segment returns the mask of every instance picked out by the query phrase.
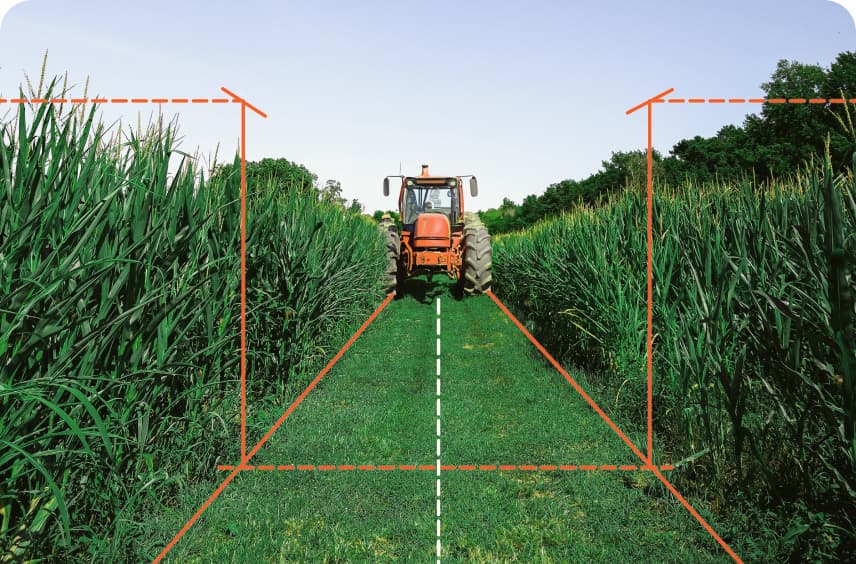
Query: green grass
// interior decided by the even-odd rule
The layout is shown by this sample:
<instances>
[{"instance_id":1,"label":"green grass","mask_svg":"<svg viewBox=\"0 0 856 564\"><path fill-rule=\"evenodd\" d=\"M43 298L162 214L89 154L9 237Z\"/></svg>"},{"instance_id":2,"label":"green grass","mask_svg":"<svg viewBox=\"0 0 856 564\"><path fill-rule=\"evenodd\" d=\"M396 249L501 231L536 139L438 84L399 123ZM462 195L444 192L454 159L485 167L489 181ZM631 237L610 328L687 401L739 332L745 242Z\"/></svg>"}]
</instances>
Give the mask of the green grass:
<instances>
[{"instance_id":1,"label":"green grass","mask_svg":"<svg viewBox=\"0 0 856 564\"><path fill-rule=\"evenodd\" d=\"M359 464L434 465L436 442L435 411L435 298L442 298L442 464L634 464L640 462L562 378L542 361L528 342L486 296L458 301L450 295L448 283L430 285L418 278L408 283L409 294L391 303L250 463L258 465L303 464ZM611 471L543 472L512 471L442 472L442 538L445 561L558 562L577 560L702 562L723 559L724 554L688 513L667 496L647 473ZM418 471L242 471L169 554L169 562L315 561L432 561L435 555L435 472ZM170 511L153 514L144 525L152 544L145 556L153 559L213 490L210 484L190 489ZM282 413L284 405L267 413L271 423ZM227 475L209 468L210 475Z\"/></svg>"}]
</instances>

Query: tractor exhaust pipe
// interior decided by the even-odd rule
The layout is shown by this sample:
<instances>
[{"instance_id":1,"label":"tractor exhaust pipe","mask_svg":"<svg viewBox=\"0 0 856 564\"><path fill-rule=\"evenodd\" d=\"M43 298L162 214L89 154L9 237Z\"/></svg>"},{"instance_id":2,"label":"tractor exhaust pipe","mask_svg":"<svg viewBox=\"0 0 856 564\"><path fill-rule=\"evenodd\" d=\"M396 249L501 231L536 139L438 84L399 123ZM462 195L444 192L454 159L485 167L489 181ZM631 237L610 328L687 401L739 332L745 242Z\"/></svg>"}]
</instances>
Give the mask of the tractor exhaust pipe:
<instances>
[{"instance_id":1,"label":"tractor exhaust pipe","mask_svg":"<svg viewBox=\"0 0 856 564\"><path fill-rule=\"evenodd\" d=\"M427 177L430 175L429 172L429 165L427 164L422 164L422 169L421 176L423 177Z\"/></svg>"}]
</instances>

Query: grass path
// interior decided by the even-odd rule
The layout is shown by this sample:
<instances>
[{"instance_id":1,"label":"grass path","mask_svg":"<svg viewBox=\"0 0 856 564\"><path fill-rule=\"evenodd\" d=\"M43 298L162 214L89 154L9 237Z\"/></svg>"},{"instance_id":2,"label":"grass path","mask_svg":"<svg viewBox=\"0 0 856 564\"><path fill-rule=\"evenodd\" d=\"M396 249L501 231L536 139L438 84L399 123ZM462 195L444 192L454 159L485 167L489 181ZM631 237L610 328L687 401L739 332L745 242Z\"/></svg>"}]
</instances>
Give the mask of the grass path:
<instances>
[{"instance_id":1,"label":"grass path","mask_svg":"<svg viewBox=\"0 0 856 564\"><path fill-rule=\"evenodd\" d=\"M443 283L431 287L416 279L411 294L391 304L276 433L251 463L258 467L314 465L316 470L258 470L241 472L168 555L169 562L375 562L379 561L436 562L437 521L436 298L442 298L441 464L457 468L440 472L442 561L536 562L593 561L726 561L726 557L689 514L657 487L651 473L639 471L479 470L480 466L638 465L639 461L563 379L536 356L533 348L487 296L456 301ZM146 524L155 545L152 558L213 491L209 485L189 489L176 508ZM358 470L360 465L394 466L396 470ZM356 470L319 470L325 466L354 466ZM270 412L270 422L281 414Z\"/></svg>"}]
</instances>

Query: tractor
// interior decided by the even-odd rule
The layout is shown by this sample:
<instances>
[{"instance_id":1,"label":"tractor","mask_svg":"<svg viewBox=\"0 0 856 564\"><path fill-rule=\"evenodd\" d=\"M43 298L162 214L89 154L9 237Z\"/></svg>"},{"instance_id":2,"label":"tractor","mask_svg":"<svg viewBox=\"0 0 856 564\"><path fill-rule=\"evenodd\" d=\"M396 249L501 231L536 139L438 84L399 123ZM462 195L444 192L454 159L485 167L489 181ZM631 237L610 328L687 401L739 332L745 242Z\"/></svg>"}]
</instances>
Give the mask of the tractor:
<instances>
[{"instance_id":1,"label":"tractor","mask_svg":"<svg viewBox=\"0 0 856 564\"><path fill-rule=\"evenodd\" d=\"M390 192L390 178L402 178L398 201L401 224L401 230L387 213L379 224L386 240L388 265L384 280L387 293L399 293L404 280L413 276L425 274L430 282L434 274L443 273L457 281L463 294L469 295L484 293L490 289L492 275L491 240L487 229L473 212L465 215L463 201L464 192L462 178L469 178L470 195L476 197L478 190L477 179L471 175L452 177L430 175L428 165L422 165L421 176L391 175L384 178L383 193L388 197Z\"/></svg>"}]
</instances>

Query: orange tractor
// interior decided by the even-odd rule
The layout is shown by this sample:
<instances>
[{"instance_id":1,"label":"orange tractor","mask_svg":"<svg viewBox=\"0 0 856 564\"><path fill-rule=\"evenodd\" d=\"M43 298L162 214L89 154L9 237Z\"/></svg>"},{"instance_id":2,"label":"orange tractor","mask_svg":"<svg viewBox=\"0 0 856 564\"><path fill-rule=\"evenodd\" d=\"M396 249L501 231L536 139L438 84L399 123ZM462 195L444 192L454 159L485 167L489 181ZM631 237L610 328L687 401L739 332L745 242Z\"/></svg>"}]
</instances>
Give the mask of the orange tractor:
<instances>
[{"instance_id":1,"label":"orange tractor","mask_svg":"<svg viewBox=\"0 0 856 564\"><path fill-rule=\"evenodd\" d=\"M492 277L491 241L488 231L475 214L464 214L462 177L430 176L427 165L422 165L422 173L418 177L389 176L384 179L383 190L386 197L390 192L390 178L402 178L398 202L402 225L401 232L389 216L385 215L380 225L386 236L388 265L385 282L388 293L395 292L405 278L425 273L430 281L434 273L443 273L458 281L464 294L485 293L490 287ZM469 175L470 196L476 197L478 188L476 177Z\"/></svg>"}]
</instances>

